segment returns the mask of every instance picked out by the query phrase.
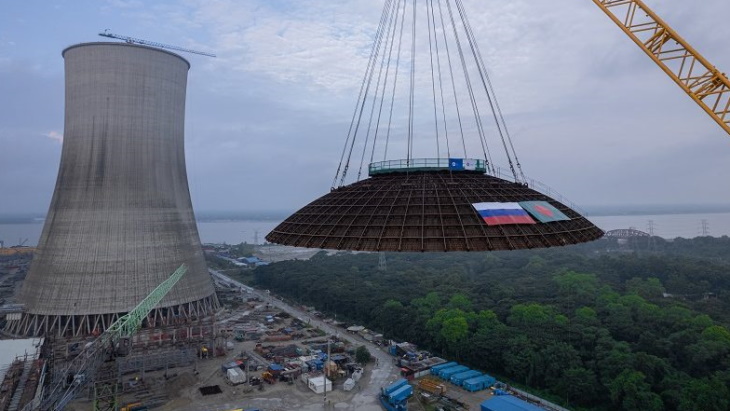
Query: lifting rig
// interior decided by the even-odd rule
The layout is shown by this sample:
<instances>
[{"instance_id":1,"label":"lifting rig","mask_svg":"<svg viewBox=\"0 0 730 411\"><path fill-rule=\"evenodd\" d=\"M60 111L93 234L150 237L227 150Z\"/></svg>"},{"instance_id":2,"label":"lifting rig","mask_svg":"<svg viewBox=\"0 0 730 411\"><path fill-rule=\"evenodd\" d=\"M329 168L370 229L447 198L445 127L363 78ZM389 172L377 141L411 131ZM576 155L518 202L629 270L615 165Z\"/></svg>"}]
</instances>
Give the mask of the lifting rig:
<instances>
[{"instance_id":1,"label":"lifting rig","mask_svg":"<svg viewBox=\"0 0 730 411\"><path fill-rule=\"evenodd\" d=\"M730 135L730 79L716 68L640 0L592 0L600 8L668 75Z\"/></svg>"},{"instance_id":2,"label":"lifting rig","mask_svg":"<svg viewBox=\"0 0 730 411\"><path fill-rule=\"evenodd\" d=\"M203 52L185 48L180 47L146 40L123 35L112 33L107 29L103 32L99 33L99 37L100 36L123 40L127 43L132 44L137 44L149 46L158 48L167 49L184 52L206 56L211 57L216 57L216 55L211 53Z\"/></svg>"},{"instance_id":3,"label":"lifting rig","mask_svg":"<svg viewBox=\"0 0 730 411\"><path fill-rule=\"evenodd\" d=\"M160 284L131 311L117 320L103 333L93 341L87 344L77 357L70 361L58 378L52 384L44 394L40 404L29 403L22 411L49 410L61 410L93 381L94 385L94 410L114 411L118 408L117 399L117 391L118 385L116 374L112 372L113 376L106 378L102 375L107 361L115 356L118 348L127 348L123 345L129 342L129 338L139 330L144 320L150 312L167 294L187 271L187 266L183 263L171 276Z\"/></svg>"}]
</instances>

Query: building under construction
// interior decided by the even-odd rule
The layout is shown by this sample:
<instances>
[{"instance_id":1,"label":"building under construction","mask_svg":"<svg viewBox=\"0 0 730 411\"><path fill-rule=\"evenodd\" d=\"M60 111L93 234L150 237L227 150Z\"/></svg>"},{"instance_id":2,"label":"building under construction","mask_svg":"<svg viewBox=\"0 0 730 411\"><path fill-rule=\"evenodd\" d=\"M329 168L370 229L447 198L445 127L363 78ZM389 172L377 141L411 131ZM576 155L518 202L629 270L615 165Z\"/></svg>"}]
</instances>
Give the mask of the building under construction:
<instances>
[{"instance_id":1,"label":"building under construction","mask_svg":"<svg viewBox=\"0 0 730 411\"><path fill-rule=\"evenodd\" d=\"M18 336L77 337L99 334L118 318L132 309L181 264L186 264L190 271L147 317L145 325L151 327L184 323L210 316L219 306L204 260L189 193L184 152L184 118L188 62L180 56L160 49L124 43L87 43L72 46L63 51L65 63L65 119L63 148L56 186L35 257L18 298L24 308L20 318L8 321L4 332Z\"/></svg>"}]
</instances>

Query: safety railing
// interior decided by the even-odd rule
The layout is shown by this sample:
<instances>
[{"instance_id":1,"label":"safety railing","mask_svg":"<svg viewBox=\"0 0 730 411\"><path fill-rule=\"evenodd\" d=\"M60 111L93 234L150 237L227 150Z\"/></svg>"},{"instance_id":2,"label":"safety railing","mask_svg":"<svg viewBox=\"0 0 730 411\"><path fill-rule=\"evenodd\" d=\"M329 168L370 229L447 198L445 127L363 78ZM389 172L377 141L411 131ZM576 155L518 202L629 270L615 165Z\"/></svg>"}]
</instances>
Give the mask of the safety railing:
<instances>
[{"instance_id":1,"label":"safety railing","mask_svg":"<svg viewBox=\"0 0 730 411\"><path fill-rule=\"evenodd\" d=\"M486 172L486 165L484 160L460 158L418 158L414 159L406 159L392 160L370 163L368 170L370 176L386 173L397 172L445 170L458 171L469 171Z\"/></svg>"},{"instance_id":2,"label":"safety railing","mask_svg":"<svg viewBox=\"0 0 730 411\"><path fill-rule=\"evenodd\" d=\"M406 159L390 160L371 163L368 168L369 176L398 172L432 171L439 170L462 171L469 171L485 173L501 179L517 183L524 184L533 189L569 207L582 215L586 214L581 208L561 194L549 186L537 180L525 177L524 181L516 177L511 169L497 166L489 167L488 173L486 161L479 159L453 158L417 158L415 159Z\"/></svg>"}]
</instances>

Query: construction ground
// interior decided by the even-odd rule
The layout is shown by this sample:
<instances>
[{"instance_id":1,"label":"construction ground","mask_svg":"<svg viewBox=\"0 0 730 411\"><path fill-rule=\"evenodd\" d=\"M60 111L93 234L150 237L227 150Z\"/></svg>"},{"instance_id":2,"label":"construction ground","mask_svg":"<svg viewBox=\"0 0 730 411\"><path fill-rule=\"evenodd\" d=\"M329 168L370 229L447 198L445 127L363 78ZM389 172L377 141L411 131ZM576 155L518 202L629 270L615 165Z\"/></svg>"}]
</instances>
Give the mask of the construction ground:
<instances>
[{"instance_id":1,"label":"construction ground","mask_svg":"<svg viewBox=\"0 0 730 411\"><path fill-rule=\"evenodd\" d=\"M224 277L214 276L221 302L225 308L213 321L171 326L166 329L143 330L131 340L129 352L116 358L116 374L113 379L117 381L120 407L132 405L167 411L178 410L184 411L253 409L268 410L381 410L379 395L382 389L400 378L400 369L387 351L386 342L371 341L356 333L347 332L346 326L323 318L311 308L290 305L265 292L260 292ZM421 401L427 398L417 391L410 401L411 409L476 409L490 394L486 391L471 393L450 385L440 404L423 405ZM32 375L32 367L23 366L23 358L18 358L9 368L3 385L9 388L0 393L0 410L21 409L25 394L12 395L21 380L38 381ZM71 341L47 339L48 346L44 345L49 368L62 372L64 361L74 357L88 341ZM315 393L306 381L306 376L321 376L325 368L333 379L332 390L325 393ZM245 382L233 385L224 367L236 361L246 371ZM362 368L355 363L355 348L365 346L372 355L373 360ZM85 398L79 398L69 404L68 410L90 410L92 387ZM326 353L328 339L331 362L319 362L323 367L312 365ZM356 382L349 380L355 373L359 374ZM29 384L23 391L36 391ZM272 364L280 373L271 372Z\"/></svg>"}]
</instances>

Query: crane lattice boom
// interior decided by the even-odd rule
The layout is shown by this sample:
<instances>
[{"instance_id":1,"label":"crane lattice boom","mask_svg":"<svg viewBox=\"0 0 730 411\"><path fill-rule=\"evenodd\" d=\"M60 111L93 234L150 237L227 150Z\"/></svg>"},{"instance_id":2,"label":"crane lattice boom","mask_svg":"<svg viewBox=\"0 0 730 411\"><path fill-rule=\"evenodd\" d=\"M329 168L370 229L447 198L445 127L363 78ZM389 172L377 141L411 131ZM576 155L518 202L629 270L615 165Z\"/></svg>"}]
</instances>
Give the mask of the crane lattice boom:
<instances>
[{"instance_id":1,"label":"crane lattice boom","mask_svg":"<svg viewBox=\"0 0 730 411\"><path fill-rule=\"evenodd\" d=\"M108 329L92 342L86 345L77 357L72 360L65 369L61 376L75 375L74 381L66 386L67 381L63 378L54 382L47 395L45 395L39 407L28 406L27 409L56 410L62 410L90 382L108 354L122 338L129 337L138 331L144 319L149 313L167 294L187 271L187 265L182 264L171 276L159 285L132 310L110 325Z\"/></svg>"},{"instance_id":2,"label":"crane lattice boom","mask_svg":"<svg viewBox=\"0 0 730 411\"><path fill-rule=\"evenodd\" d=\"M640 0L593 0L609 17L697 103L730 135L730 81L727 76L719 71Z\"/></svg>"},{"instance_id":3,"label":"crane lattice boom","mask_svg":"<svg viewBox=\"0 0 730 411\"><path fill-rule=\"evenodd\" d=\"M160 48L167 49L196 54L212 57L216 57L216 55L211 53L204 52L161 43L146 40L123 35L111 33L108 29L98 34L101 36L123 40L128 43L133 44L137 44Z\"/></svg>"}]
</instances>

